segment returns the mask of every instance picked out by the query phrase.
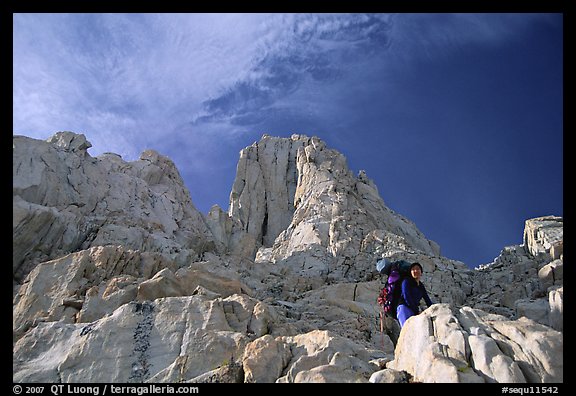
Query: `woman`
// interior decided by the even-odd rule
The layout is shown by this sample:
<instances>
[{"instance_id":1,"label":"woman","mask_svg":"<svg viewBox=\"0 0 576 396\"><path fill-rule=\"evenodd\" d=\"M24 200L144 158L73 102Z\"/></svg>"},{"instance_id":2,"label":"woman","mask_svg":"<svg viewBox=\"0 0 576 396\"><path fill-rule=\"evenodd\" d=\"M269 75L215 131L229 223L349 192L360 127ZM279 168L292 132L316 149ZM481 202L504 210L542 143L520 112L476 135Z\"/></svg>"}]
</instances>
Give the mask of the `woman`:
<instances>
[{"instance_id":1,"label":"woman","mask_svg":"<svg viewBox=\"0 0 576 396\"><path fill-rule=\"evenodd\" d=\"M402 283L400 300L397 309L397 317L402 328L408 318L419 313L419 303L423 297L428 307L433 304L428 295L423 283L420 280L423 270L421 265L417 261L410 266L410 272L411 276L406 278Z\"/></svg>"}]
</instances>

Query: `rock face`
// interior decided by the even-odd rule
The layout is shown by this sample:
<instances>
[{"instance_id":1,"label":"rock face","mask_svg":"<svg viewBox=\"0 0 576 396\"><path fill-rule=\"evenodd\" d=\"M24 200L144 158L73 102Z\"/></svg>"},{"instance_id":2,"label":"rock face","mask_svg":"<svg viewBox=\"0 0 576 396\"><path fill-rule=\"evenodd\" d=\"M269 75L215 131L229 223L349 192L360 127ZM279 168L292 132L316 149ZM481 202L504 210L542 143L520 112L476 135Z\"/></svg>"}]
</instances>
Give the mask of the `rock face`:
<instances>
[{"instance_id":1,"label":"rock face","mask_svg":"<svg viewBox=\"0 0 576 396\"><path fill-rule=\"evenodd\" d=\"M151 150L143 152L139 160L128 163L115 154L105 154L93 159L86 151L91 145L83 135L77 135L70 132L60 132L46 141L41 141L19 136L13 137L13 274L17 281L21 282L36 264L76 251L92 247L112 244L138 250L160 252L174 258L180 255L183 262L204 251L215 250L217 246L201 214L194 207L177 169L169 159Z\"/></svg>"},{"instance_id":2,"label":"rock face","mask_svg":"<svg viewBox=\"0 0 576 396\"><path fill-rule=\"evenodd\" d=\"M563 219L554 215L526 220L524 235L524 244L504 248L501 253L493 262L478 269L474 279L473 292L465 302L470 306L510 317L519 317L524 316L562 331L562 321L558 318L562 316L563 306L563 261L562 257L563 231Z\"/></svg>"},{"instance_id":3,"label":"rock face","mask_svg":"<svg viewBox=\"0 0 576 396\"><path fill-rule=\"evenodd\" d=\"M425 237L412 222L386 207L374 184L363 171L353 176L342 154L327 147L320 138L297 135L285 139L268 136L241 151L227 213L216 205L204 216L196 210L173 162L150 149L132 163L110 153L93 158L86 152L91 145L83 135L60 131L45 142L16 135L13 139L13 381L20 382L563 382L563 218L549 216L526 220L523 245L506 247L495 261L472 271L463 263L442 257L439 246ZM424 281L435 305L409 320L401 332L396 321L380 317L376 299L384 281L375 272L375 261L382 256L420 262L424 268Z\"/></svg>"}]
</instances>

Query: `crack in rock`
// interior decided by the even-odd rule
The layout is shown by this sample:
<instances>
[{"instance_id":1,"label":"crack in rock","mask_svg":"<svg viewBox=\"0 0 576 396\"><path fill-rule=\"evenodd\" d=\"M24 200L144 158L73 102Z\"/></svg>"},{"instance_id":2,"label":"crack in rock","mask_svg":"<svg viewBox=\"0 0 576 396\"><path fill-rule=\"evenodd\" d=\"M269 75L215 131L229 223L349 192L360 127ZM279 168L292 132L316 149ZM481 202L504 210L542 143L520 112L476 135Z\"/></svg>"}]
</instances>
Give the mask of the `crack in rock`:
<instances>
[{"instance_id":1,"label":"crack in rock","mask_svg":"<svg viewBox=\"0 0 576 396\"><path fill-rule=\"evenodd\" d=\"M150 375L149 371L150 365L148 361L149 357L148 350L150 346L150 333L152 329L154 321L153 314L154 306L151 302L146 301L131 303L134 307L134 313L141 316L141 319L135 329L133 334L134 344L133 354L136 358L132 364L131 374L128 382L135 383L143 383Z\"/></svg>"}]
</instances>

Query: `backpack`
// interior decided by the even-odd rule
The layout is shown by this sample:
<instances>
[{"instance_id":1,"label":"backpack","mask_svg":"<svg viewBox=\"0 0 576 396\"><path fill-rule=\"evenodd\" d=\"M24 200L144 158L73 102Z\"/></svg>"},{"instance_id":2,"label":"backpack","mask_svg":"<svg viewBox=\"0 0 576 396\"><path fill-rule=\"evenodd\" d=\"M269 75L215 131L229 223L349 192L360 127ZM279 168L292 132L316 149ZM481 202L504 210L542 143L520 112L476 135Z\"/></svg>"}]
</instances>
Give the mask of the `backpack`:
<instances>
[{"instance_id":1,"label":"backpack","mask_svg":"<svg viewBox=\"0 0 576 396\"><path fill-rule=\"evenodd\" d=\"M404 260L399 260L392 262L385 259L377 261L377 268L380 273L388 276L385 286L382 289L378 297L377 302L381 305L385 315L396 319L396 309L398 305L401 293L402 281L409 276L411 263Z\"/></svg>"}]
</instances>

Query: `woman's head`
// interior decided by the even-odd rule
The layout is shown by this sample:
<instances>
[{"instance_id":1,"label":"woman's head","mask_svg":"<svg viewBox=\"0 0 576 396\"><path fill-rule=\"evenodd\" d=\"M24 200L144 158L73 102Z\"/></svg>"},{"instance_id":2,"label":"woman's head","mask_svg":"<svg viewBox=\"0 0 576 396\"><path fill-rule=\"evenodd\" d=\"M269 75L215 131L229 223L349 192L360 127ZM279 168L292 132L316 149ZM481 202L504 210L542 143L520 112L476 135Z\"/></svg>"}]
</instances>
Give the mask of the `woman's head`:
<instances>
[{"instance_id":1,"label":"woman's head","mask_svg":"<svg viewBox=\"0 0 576 396\"><path fill-rule=\"evenodd\" d=\"M410 266L410 273L413 278L417 280L419 280L422 274L423 270L423 269L420 263L416 262Z\"/></svg>"},{"instance_id":2,"label":"woman's head","mask_svg":"<svg viewBox=\"0 0 576 396\"><path fill-rule=\"evenodd\" d=\"M420 263L416 262L412 264L411 263L410 270L411 272L413 268L418 267L420 270L420 272L423 272L423 269Z\"/></svg>"}]
</instances>

